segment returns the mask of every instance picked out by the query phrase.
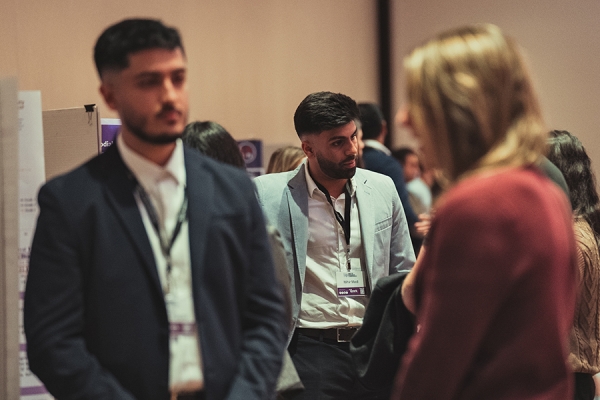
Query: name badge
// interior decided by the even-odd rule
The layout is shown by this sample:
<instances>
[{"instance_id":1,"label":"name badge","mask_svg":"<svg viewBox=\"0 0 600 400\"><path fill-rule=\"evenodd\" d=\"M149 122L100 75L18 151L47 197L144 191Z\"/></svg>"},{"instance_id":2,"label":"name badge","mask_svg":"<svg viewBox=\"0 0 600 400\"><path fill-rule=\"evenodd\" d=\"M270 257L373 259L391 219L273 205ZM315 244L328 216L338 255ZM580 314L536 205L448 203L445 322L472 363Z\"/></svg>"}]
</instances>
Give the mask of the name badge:
<instances>
[{"instance_id":1,"label":"name badge","mask_svg":"<svg viewBox=\"0 0 600 400\"><path fill-rule=\"evenodd\" d=\"M337 289L338 297L346 297L365 296L366 292L365 279L364 271L358 270L353 270L349 271L340 271L336 272L337 285Z\"/></svg>"},{"instance_id":2,"label":"name badge","mask_svg":"<svg viewBox=\"0 0 600 400\"><path fill-rule=\"evenodd\" d=\"M170 334L172 339L182 336L194 336L197 329L194 316L193 307L193 300L191 294L185 291L179 290L172 290L165 295L165 300L170 328Z\"/></svg>"}]
</instances>

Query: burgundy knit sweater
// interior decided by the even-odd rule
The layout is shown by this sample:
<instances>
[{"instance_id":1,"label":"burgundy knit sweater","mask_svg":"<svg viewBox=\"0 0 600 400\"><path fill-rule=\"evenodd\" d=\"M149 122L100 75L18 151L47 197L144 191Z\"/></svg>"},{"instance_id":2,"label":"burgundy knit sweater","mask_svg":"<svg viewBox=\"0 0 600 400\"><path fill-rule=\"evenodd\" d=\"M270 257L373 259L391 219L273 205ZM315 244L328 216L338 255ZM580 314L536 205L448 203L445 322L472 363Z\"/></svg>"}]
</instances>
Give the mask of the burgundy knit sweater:
<instances>
[{"instance_id":1,"label":"burgundy knit sweater","mask_svg":"<svg viewBox=\"0 0 600 400\"><path fill-rule=\"evenodd\" d=\"M507 169L495 174L478 175L463 180L446 194L433 219L424 260L415 282L417 317L420 329L412 338L399 370L392 399L412 400L421 399L488 399L572 399L572 373L567 362L569 333L572 326L576 297L577 276L576 251L570 207L563 193L534 168L526 169Z\"/></svg>"}]
</instances>

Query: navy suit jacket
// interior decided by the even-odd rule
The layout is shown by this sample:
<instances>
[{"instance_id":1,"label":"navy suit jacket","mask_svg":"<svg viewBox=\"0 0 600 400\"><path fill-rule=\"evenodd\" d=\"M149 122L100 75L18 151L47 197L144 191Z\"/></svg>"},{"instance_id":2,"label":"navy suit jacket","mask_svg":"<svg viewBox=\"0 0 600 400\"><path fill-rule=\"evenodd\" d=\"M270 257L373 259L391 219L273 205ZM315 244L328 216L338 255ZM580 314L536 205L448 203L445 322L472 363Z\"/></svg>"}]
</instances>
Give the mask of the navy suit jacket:
<instances>
[{"instance_id":1,"label":"navy suit jacket","mask_svg":"<svg viewBox=\"0 0 600 400\"><path fill-rule=\"evenodd\" d=\"M133 193L134 187L115 145L104 153L71 172L47 183L39 192L40 213L31 251L30 268L25 297L24 320L30 367L55 397L62 399L168 399L169 349L169 326L166 309L152 250ZM262 214L254 194L254 187L244 171L221 164L200 155L194 150L184 149L189 201L188 217L194 305L201 350L207 399L262 399L271 398L279 371L287 335L281 291L276 281Z\"/></svg>"},{"instance_id":2,"label":"navy suit jacket","mask_svg":"<svg viewBox=\"0 0 600 400\"><path fill-rule=\"evenodd\" d=\"M403 206L409 228L412 228L414 224L418 221L418 217L414 212L410 204L408 192L404 180L403 169L401 164L397 160L381 151L367 146L364 148L362 158L366 169L383 174L391 178L395 186Z\"/></svg>"}]
</instances>

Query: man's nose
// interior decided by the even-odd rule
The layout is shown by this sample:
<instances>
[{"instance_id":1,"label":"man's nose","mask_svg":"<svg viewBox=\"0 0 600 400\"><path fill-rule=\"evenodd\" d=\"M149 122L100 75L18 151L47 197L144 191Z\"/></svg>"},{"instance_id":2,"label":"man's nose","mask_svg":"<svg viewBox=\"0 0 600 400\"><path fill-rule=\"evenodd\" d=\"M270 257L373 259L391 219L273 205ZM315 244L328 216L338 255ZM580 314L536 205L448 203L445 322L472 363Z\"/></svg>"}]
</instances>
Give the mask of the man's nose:
<instances>
[{"instance_id":1,"label":"man's nose","mask_svg":"<svg viewBox=\"0 0 600 400\"><path fill-rule=\"evenodd\" d=\"M357 155L358 153L358 144L357 140L350 140L349 142L349 146L346 147L346 154L349 155Z\"/></svg>"},{"instance_id":2,"label":"man's nose","mask_svg":"<svg viewBox=\"0 0 600 400\"><path fill-rule=\"evenodd\" d=\"M177 96L177 91L171 79L167 78L166 78L163 83L162 98L163 101L168 102L173 102L176 100Z\"/></svg>"}]
</instances>

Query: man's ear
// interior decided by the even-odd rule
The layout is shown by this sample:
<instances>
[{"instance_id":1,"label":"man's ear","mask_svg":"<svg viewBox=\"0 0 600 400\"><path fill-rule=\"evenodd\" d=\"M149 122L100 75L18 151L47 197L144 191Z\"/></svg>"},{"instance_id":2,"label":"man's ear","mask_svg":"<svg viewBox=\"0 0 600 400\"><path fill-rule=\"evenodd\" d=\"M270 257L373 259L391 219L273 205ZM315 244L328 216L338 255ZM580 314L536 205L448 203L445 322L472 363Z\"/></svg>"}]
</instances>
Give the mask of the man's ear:
<instances>
[{"instance_id":1,"label":"man's ear","mask_svg":"<svg viewBox=\"0 0 600 400\"><path fill-rule=\"evenodd\" d=\"M310 157L314 156L314 153L313 148L311 144L308 140L304 139L303 139L301 143L302 150L303 150L306 156L310 158Z\"/></svg>"},{"instance_id":2,"label":"man's ear","mask_svg":"<svg viewBox=\"0 0 600 400\"><path fill-rule=\"evenodd\" d=\"M103 81L100 86L99 90L105 102L110 109L115 111L117 110L115 96L113 86L110 82Z\"/></svg>"},{"instance_id":3,"label":"man's ear","mask_svg":"<svg viewBox=\"0 0 600 400\"><path fill-rule=\"evenodd\" d=\"M387 121L383 120L385 121L382 121L382 126L380 134L381 138L384 140L388 133L388 130Z\"/></svg>"}]
</instances>

